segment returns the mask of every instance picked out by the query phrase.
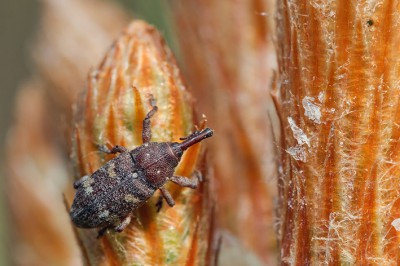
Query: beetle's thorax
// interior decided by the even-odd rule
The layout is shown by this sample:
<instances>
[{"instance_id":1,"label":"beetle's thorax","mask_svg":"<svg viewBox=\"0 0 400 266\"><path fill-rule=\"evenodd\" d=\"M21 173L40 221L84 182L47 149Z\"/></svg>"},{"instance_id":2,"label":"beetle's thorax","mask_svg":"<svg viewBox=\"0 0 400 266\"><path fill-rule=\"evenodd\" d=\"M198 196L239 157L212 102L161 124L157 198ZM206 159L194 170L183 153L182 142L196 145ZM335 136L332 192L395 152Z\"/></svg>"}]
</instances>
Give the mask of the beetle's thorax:
<instances>
[{"instance_id":1,"label":"beetle's thorax","mask_svg":"<svg viewBox=\"0 0 400 266\"><path fill-rule=\"evenodd\" d=\"M168 178L172 176L174 172L175 168L178 164L181 158L179 155L174 154L174 143L166 142L160 143L154 142L150 142L144 144L130 152L135 162L135 165L143 170L144 173L147 180L153 187L158 188L164 185Z\"/></svg>"}]
</instances>

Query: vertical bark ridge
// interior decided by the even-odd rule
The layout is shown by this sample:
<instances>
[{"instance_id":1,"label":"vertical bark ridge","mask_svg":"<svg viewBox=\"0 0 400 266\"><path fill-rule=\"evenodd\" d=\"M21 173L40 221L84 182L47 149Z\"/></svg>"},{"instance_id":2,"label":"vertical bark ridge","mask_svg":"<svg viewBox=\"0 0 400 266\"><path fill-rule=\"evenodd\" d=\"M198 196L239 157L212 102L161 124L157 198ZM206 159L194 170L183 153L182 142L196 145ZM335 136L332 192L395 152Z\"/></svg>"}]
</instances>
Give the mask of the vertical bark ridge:
<instances>
[{"instance_id":1,"label":"vertical bark ridge","mask_svg":"<svg viewBox=\"0 0 400 266\"><path fill-rule=\"evenodd\" d=\"M285 210L280 213L282 221L281 242L281 260L283 265L317 265L322 262L326 265L395 265L398 261L398 234L394 225L399 215L399 200L400 186L396 180L400 170L398 165L399 113L399 89L400 55L396 46L399 40L399 24L394 18L400 14L398 3L392 0L363 2L343 1L320 1L311 3L307 1L298 0L289 2L281 2L278 11L278 20L284 23L278 24L279 92L284 128L284 143L282 149L287 151L286 155L291 161L282 158L283 174L281 183L284 187L280 194L280 199ZM301 144L288 117L292 119L311 145ZM306 156L306 160L300 160L288 149L299 146ZM303 201L305 210L291 205ZM320 115L320 122L311 117L316 114Z\"/></svg>"}]
</instances>

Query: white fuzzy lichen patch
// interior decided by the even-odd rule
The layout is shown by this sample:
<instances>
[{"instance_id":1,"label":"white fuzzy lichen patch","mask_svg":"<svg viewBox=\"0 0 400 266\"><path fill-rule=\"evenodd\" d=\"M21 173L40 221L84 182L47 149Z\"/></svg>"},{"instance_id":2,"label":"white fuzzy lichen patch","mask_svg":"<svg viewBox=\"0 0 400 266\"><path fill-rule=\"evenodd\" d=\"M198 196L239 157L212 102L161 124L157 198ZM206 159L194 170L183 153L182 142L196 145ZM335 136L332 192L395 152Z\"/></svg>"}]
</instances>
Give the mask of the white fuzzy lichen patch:
<instances>
[{"instance_id":1,"label":"white fuzzy lichen patch","mask_svg":"<svg viewBox=\"0 0 400 266\"><path fill-rule=\"evenodd\" d=\"M321 91L318 95L318 100L321 104L323 102L325 95L325 93Z\"/></svg>"},{"instance_id":2,"label":"white fuzzy lichen patch","mask_svg":"<svg viewBox=\"0 0 400 266\"><path fill-rule=\"evenodd\" d=\"M306 163L307 159L306 153L303 147L299 146L294 146L296 147L291 147L286 150L287 153L292 156L295 160L299 160Z\"/></svg>"},{"instance_id":3,"label":"white fuzzy lichen patch","mask_svg":"<svg viewBox=\"0 0 400 266\"><path fill-rule=\"evenodd\" d=\"M303 131L303 130L298 127L295 122L291 117L288 117L288 121L294 137L297 141L297 142L300 146L304 144L307 144L310 148L310 142L307 136Z\"/></svg>"},{"instance_id":4,"label":"white fuzzy lichen patch","mask_svg":"<svg viewBox=\"0 0 400 266\"><path fill-rule=\"evenodd\" d=\"M312 121L318 124L322 123L321 122L321 114L320 107L314 103L315 99L313 97L309 97L307 96L303 98L302 103L303 107L305 111L305 116L309 118Z\"/></svg>"},{"instance_id":5,"label":"white fuzzy lichen patch","mask_svg":"<svg viewBox=\"0 0 400 266\"><path fill-rule=\"evenodd\" d=\"M393 220L391 224L395 229L396 231L400 231L400 218L396 218L398 219Z\"/></svg>"}]
</instances>

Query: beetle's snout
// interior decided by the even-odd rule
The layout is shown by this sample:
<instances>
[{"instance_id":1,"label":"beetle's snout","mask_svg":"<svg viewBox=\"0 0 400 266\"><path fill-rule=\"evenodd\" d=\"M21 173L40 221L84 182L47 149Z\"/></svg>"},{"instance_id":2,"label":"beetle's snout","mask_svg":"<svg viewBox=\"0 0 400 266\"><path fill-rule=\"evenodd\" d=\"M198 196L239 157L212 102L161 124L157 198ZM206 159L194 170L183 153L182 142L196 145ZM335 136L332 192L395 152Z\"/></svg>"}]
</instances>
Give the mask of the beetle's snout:
<instances>
[{"instance_id":1,"label":"beetle's snout","mask_svg":"<svg viewBox=\"0 0 400 266\"><path fill-rule=\"evenodd\" d=\"M182 151L186 150L186 149L195 144L202 141L203 140L212 136L214 131L213 130L209 128L206 128L201 131L196 131L192 133L192 134L185 138L182 138L185 140L181 143L179 143L179 146Z\"/></svg>"}]
</instances>

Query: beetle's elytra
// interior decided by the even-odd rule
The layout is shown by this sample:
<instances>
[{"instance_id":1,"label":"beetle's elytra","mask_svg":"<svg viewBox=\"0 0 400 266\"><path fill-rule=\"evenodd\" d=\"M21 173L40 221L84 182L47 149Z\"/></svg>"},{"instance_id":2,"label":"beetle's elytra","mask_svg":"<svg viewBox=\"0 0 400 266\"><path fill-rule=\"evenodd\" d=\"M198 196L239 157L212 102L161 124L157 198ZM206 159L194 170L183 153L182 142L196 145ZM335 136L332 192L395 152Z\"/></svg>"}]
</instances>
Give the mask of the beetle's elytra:
<instances>
[{"instance_id":1,"label":"beetle's elytra","mask_svg":"<svg viewBox=\"0 0 400 266\"><path fill-rule=\"evenodd\" d=\"M184 151L191 146L213 135L213 130L209 128L200 131L196 131L187 137L181 143L173 142L151 142L151 133L150 120L157 110L157 106L152 103L152 109L146 116L143 122L142 145L130 151L121 146L115 146L110 150L101 146L101 151L108 153L121 153L89 176L85 176L74 183L74 188L77 189L70 213L71 219L77 227L86 228L101 228L99 236L103 235L107 229L112 228L118 232L123 231L130 222L132 211L143 204L159 189L163 197L171 208L175 203L168 191L163 187L168 180L184 187L196 188L199 181L198 177L187 178L180 176L174 176L174 171L180 160Z\"/></svg>"}]
</instances>

